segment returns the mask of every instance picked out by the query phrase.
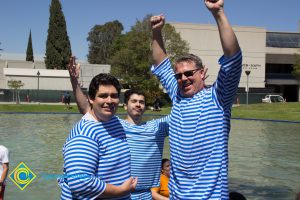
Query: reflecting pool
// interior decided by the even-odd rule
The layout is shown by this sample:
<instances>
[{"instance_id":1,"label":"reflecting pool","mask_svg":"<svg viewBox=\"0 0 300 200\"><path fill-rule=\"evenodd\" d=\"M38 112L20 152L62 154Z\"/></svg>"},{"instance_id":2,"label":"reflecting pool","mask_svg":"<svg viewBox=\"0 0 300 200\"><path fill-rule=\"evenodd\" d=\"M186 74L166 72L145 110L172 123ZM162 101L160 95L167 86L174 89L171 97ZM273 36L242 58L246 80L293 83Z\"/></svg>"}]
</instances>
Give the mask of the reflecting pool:
<instances>
[{"instance_id":1,"label":"reflecting pool","mask_svg":"<svg viewBox=\"0 0 300 200\"><path fill-rule=\"evenodd\" d=\"M237 191L243 193L250 200L293 200L297 191L300 191L300 124L258 121L232 120L232 125L229 146L229 185L231 191ZM0 114L0 144L5 145L10 151L10 173L20 162L24 162L38 177L23 190L20 190L13 182L8 179L5 195L5 199L44 200L48 200L59 199L60 193L60 189L57 184L56 178L61 175L63 162L61 150L69 131L76 122L80 119L81 115L77 114ZM166 139L165 146L164 157L169 157L169 145Z\"/></svg>"}]
</instances>

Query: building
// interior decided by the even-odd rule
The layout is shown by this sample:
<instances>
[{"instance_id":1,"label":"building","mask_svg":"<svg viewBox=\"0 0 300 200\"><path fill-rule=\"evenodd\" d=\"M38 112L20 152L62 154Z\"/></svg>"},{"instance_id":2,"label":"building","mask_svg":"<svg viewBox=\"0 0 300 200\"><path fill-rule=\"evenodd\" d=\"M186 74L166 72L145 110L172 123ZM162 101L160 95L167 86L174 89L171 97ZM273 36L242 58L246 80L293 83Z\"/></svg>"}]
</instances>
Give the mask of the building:
<instances>
[{"instance_id":1,"label":"building","mask_svg":"<svg viewBox=\"0 0 300 200\"><path fill-rule=\"evenodd\" d=\"M234 26L233 28L237 36L243 52L243 70L237 97L241 103L246 103L247 82L248 84L249 103L259 103L266 94L273 93L281 94L288 101L300 101L299 83L291 74L292 66L295 62L295 53L300 54L300 31L296 33L278 32L268 32L265 28L259 27L248 27ZM217 26L213 25L208 25L185 23L169 23L175 27L176 31L180 33L182 38L188 42L190 47L190 53L197 55L202 59L204 65L208 67L208 78L205 83L209 85L215 81L219 69L218 60L223 51L220 42ZM246 70L249 74L247 78Z\"/></svg>"},{"instance_id":2,"label":"building","mask_svg":"<svg viewBox=\"0 0 300 200\"><path fill-rule=\"evenodd\" d=\"M71 87L69 72L66 70L52 70L46 69L45 65L43 61L37 61L33 62L17 60L0 60L0 101L14 101L16 97L12 88L9 88L8 82L11 80L21 81L22 84L24 84L20 89L20 101L49 102L61 102L63 91L72 91L72 85ZM103 65L95 64L81 63L80 68L80 83L83 88L88 88L91 80L94 76L100 73L109 73L111 69L111 65Z\"/></svg>"},{"instance_id":3,"label":"building","mask_svg":"<svg viewBox=\"0 0 300 200\"><path fill-rule=\"evenodd\" d=\"M243 52L243 70L236 101L243 103L260 103L262 98L267 94L281 94L288 102L300 101L300 94L299 81L291 74L292 66L295 62L295 54L300 54L300 31L295 33L283 32L268 32L264 27L249 27L233 26ZM12 101L13 98L12 91L7 84L9 80L21 80L24 85L21 89L21 101L23 101L28 94L32 97L31 100L36 101L58 102L63 91L72 91L67 70L46 70L44 62L40 61L32 62L12 60L0 60L0 101ZM203 62L208 68L208 78L205 84L210 85L215 81L219 70L218 59L223 53L220 42L218 30L215 25L209 25L186 23L171 23L180 34L182 38L188 42L190 47L190 53L200 56ZM110 73L110 65L93 65L82 62L80 80L83 88L88 88L89 83L93 76L99 73Z\"/></svg>"}]
</instances>

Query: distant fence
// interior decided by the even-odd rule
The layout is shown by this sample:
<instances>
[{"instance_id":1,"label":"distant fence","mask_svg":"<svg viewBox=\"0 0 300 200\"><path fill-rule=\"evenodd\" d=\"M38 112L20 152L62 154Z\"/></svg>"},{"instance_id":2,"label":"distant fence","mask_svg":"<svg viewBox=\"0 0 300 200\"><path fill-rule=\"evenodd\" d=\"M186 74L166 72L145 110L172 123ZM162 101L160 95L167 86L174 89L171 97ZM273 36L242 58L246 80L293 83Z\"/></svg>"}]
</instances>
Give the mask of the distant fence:
<instances>
[{"instance_id":1,"label":"distant fence","mask_svg":"<svg viewBox=\"0 0 300 200\"><path fill-rule=\"evenodd\" d=\"M62 102L63 94L66 91L56 90L21 90L19 91L20 101L23 102L34 102L51 103L55 103ZM0 102L11 102L15 101L15 96L13 90L2 90L2 92L0 92ZM71 96L71 103L74 103L75 101L74 95L72 91L68 91ZM123 102L124 97L123 93L122 95L121 93L120 102Z\"/></svg>"},{"instance_id":2,"label":"distant fence","mask_svg":"<svg viewBox=\"0 0 300 200\"><path fill-rule=\"evenodd\" d=\"M57 103L62 101L63 91L53 90L21 90L19 91L20 101L23 102L46 102ZM14 90L4 90L2 94L0 96L0 101L3 102L11 102L15 101L15 95L13 91ZM70 90L71 98L74 102L74 97L72 92Z\"/></svg>"}]
</instances>

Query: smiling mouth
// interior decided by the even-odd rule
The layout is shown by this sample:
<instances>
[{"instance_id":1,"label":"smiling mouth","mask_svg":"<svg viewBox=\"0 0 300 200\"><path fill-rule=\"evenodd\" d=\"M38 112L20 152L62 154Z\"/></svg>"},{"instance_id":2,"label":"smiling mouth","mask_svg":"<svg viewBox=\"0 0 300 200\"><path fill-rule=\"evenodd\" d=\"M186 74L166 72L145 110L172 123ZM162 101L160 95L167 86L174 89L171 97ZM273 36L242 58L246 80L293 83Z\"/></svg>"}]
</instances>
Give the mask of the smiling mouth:
<instances>
[{"instance_id":1,"label":"smiling mouth","mask_svg":"<svg viewBox=\"0 0 300 200\"><path fill-rule=\"evenodd\" d=\"M186 82L182 84L182 88L184 89L190 86L191 85L193 84L189 82Z\"/></svg>"},{"instance_id":2,"label":"smiling mouth","mask_svg":"<svg viewBox=\"0 0 300 200\"><path fill-rule=\"evenodd\" d=\"M138 112L139 113L143 112L142 111L141 109L135 109L134 111Z\"/></svg>"},{"instance_id":3,"label":"smiling mouth","mask_svg":"<svg viewBox=\"0 0 300 200\"><path fill-rule=\"evenodd\" d=\"M112 106L110 107L104 107L104 110L107 111L111 112L115 110L113 109L116 107Z\"/></svg>"}]
</instances>

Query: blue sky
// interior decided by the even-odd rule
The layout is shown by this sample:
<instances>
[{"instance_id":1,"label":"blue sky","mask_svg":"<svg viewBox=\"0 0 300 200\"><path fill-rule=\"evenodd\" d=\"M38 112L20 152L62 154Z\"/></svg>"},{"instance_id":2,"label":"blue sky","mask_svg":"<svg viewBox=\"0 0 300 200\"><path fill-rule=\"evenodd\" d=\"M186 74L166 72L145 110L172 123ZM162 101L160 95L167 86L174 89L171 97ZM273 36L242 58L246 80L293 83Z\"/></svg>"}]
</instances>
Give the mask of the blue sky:
<instances>
[{"instance_id":1,"label":"blue sky","mask_svg":"<svg viewBox=\"0 0 300 200\"><path fill-rule=\"evenodd\" d=\"M141 20L148 14L159 14L163 13L166 17L167 21L174 22L183 22L205 24L209 23L214 24L214 20L205 6L203 0L125 0L61 0L63 12L67 23L67 29L71 44L73 54L82 60L86 60L86 56L88 53L88 43L86 39L91 28L96 24L100 25L113 20L119 20L123 25L126 31L130 30L130 27L134 25L137 19ZM0 0L0 38L2 53L0 59L4 59L9 54L25 54L30 28L32 32L33 48L35 57L40 57L45 54L45 50L49 18L49 7L52 0ZM300 8L300 0L278 1L280 0L251 0L247 1L243 0L225 0L225 11L232 25L265 27L269 31L278 31L299 32Z\"/></svg>"}]
</instances>

